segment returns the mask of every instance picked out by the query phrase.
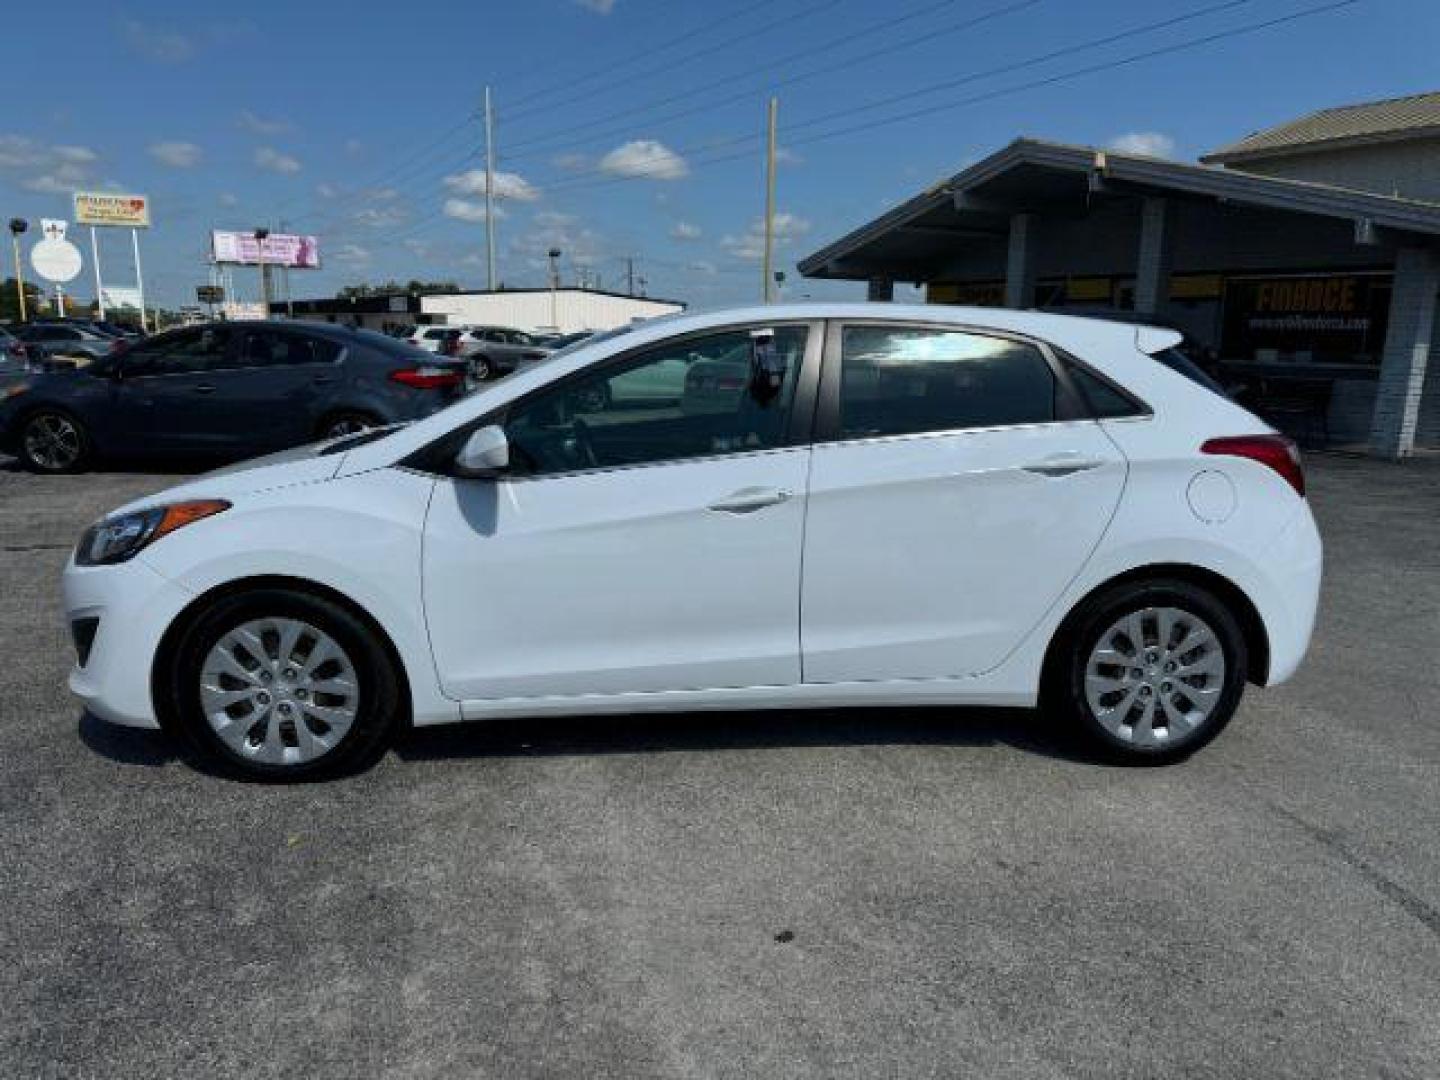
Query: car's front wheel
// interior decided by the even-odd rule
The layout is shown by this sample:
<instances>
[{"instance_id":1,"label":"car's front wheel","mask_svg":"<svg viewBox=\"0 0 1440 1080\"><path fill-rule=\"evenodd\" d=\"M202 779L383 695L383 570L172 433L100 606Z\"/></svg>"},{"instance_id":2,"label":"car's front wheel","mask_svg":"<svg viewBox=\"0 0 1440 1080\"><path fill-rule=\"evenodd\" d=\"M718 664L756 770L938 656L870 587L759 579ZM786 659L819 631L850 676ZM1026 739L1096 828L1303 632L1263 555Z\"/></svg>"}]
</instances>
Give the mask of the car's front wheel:
<instances>
[{"instance_id":1,"label":"car's front wheel","mask_svg":"<svg viewBox=\"0 0 1440 1080\"><path fill-rule=\"evenodd\" d=\"M1052 658L1043 705L1074 723L1094 745L1116 758L1137 762L1165 762L1188 755L1215 737L1233 717L1243 692L1248 659L1244 634L1230 609L1210 591L1180 579L1122 583L1091 598L1073 620Z\"/></svg>"},{"instance_id":2,"label":"car's front wheel","mask_svg":"<svg viewBox=\"0 0 1440 1080\"><path fill-rule=\"evenodd\" d=\"M38 410L28 415L20 426L19 446L20 456L25 465L34 472L57 474L82 471L93 453L88 435L79 421L64 411L46 408Z\"/></svg>"},{"instance_id":3,"label":"car's front wheel","mask_svg":"<svg viewBox=\"0 0 1440 1080\"><path fill-rule=\"evenodd\" d=\"M366 413L350 411L330 415L320 424L319 435L322 439L340 438L346 435L359 433L380 425L380 421Z\"/></svg>"},{"instance_id":4,"label":"car's front wheel","mask_svg":"<svg viewBox=\"0 0 1440 1080\"><path fill-rule=\"evenodd\" d=\"M204 758L230 772L253 778L284 781L317 779L353 771L371 764L385 748L400 708L400 683L393 661L373 630L343 606L324 598L296 591L267 588L220 598L188 626L168 661L167 706L178 730Z\"/></svg>"}]
</instances>

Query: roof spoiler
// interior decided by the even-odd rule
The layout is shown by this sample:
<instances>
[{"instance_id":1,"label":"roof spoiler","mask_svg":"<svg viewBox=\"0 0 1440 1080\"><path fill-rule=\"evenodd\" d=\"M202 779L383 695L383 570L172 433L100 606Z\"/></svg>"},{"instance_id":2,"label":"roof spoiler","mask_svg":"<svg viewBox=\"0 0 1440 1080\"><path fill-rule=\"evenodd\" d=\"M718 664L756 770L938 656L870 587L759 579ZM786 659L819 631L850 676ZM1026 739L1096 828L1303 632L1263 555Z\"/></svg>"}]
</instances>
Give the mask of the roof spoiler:
<instances>
[{"instance_id":1,"label":"roof spoiler","mask_svg":"<svg viewBox=\"0 0 1440 1080\"><path fill-rule=\"evenodd\" d=\"M1183 341L1183 335L1178 331L1169 328L1150 326L1137 326L1136 331L1136 346L1139 351L1152 356L1158 353L1177 346Z\"/></svg>"}]
</instances>

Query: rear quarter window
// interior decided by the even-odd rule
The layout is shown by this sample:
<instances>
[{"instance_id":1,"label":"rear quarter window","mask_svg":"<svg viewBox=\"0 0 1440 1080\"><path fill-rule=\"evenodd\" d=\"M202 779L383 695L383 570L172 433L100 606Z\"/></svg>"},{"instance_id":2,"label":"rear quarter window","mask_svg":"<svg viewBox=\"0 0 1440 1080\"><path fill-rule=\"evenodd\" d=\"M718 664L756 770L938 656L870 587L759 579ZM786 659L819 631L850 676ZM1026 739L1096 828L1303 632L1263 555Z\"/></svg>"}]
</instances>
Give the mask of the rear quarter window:
<instances>
[{"instance_id":1,"label":"rear quarter window","mask_svg":"<svg viewBox=\"0 0 1440 1080\"><path fill-rule=\"evenodd\" d=\"M1200 368L1197 364L1178 348L1170 348L1154 355L1155 360L1199 386L1228 400L1228 395L1220 384Z\"/></svg>"}]
</instances>

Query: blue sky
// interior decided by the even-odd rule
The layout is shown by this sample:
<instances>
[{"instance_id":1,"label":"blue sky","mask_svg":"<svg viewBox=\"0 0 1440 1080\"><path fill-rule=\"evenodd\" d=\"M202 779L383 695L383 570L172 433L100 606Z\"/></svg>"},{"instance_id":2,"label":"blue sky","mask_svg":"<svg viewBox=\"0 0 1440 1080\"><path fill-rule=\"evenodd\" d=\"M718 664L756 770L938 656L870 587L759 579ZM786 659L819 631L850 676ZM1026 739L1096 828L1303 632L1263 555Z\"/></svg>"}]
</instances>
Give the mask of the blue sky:
<instances>
[{"instance_id":1,"label":"blue sky","mask_svg":"<svg viewBox=\"0 0 1440 1080\"><path fill-rule=\"evenodd\" d=\"M855 295L859 287L796 280L793 261L1019 135L1134 146L1185 159L1256 129L1328 105L1439 89L1440 4L1432 0L1368 0L1239 37L1013 93L1030 82L1312 8L1325 0L1253 0L1094 48L1085 43L1214 6L1219 0L549 0L382 4L257 0L228 10L168 0L125 7L78 0L60 18L42 4L7 11L6 110L0 121L0 217L68 217L70 190L107 187L150 194L156 226L143 238L150 296L169 305L188 302L204 280L208 229L269 226L320 234L325 269L293 277L296 296L330 295L343 283L417 277L484 286L479 98L486 82L494 87L497 120L500 274L512 286L543 284L546 248L562 248L566 279L585 266L609 288L622 285L624 256L635 256L650 292L707 305L753 299L757 292L764 104L772 89L780 98L780 265L791 273L786 295ZM106 283L126 284L131 270L121 235L102 237ZM1036 63L1034 58L1073 47L1071 55ZM91 294L88 265L75 293Z\"/></svg>"}]
</instances>

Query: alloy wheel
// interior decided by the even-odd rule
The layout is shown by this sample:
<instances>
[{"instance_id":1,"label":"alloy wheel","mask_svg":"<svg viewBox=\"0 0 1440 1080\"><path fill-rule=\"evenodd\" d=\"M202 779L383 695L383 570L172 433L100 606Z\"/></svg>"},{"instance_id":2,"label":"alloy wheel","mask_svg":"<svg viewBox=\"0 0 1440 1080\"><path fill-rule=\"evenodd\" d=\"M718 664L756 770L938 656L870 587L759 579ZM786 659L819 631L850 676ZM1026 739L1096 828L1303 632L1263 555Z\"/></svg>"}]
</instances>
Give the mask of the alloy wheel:
<instances>
[{"instance_id":1,"label":"alloy wheel","mask_svg":"<svg viewBox=\"0 0 1440 1080\"><path fill-rule=\"evenodd\" d=\"M65 417L55 413L44 413L35 417L25 426L24 445L26 454L33 463L46 470L53 471L62 471L73 466L80 457L82 446L80 433L74 424Z\"/></svg>"},{"instance_id":2,"label":"alloy wheel","mask_svg":"<svg viewBox=\"0 0 1440 1080\"><path fill-rule=\"evenodd\" d=\"M210 728L234 753L247 760L274 765L299 765L314 761L334 749L354 725L360 705L359 686L353 661L337 641L306 621L279 617L248 621L224 633L207 654L200 671L200 703Z\"/></svg>"},{"instance_id":3,"label":"alloy wheel","mask_svg":"<svg viewBox=\"0 0 1440 1080\"><path fill-rule=\"evenodd\" d=\"M325 438L336 438L365 431L374 426L362 416L345 416L337 419L327 426Z\"/></svg>"},{"instance_id":4,"label":"alloy wheel","mask_svg":"<svg viewBox=\"0 0 1440 1080\"><path fill-rule=\"evenodd\" d=\"M1096 720L1110 735L1139 747L1155 748L1176 745L1201 728L1210 716L1225 687L1226 663L1220 640L1212 627L1192 612L1173 607L1147 607L1122 616L1100 635L1088 658L1085 670L1085 697Z\"/></svg>"}]
</instances>

